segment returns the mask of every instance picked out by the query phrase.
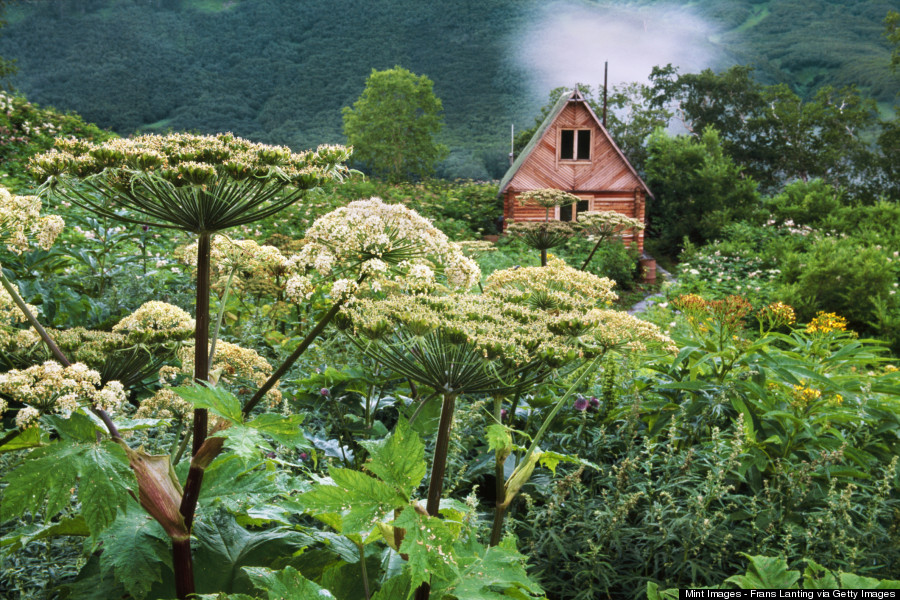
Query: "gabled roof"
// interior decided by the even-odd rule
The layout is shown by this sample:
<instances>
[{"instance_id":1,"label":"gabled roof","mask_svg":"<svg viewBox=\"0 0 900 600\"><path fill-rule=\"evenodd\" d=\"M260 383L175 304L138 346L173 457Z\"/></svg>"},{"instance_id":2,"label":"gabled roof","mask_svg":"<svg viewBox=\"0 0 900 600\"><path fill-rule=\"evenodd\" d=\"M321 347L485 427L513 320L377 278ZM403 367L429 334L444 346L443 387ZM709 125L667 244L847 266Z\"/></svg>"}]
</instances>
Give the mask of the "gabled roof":
<instances>
[{"instance_id":1,"label":"gabled roof","mask_svg":"<svg viewBox=\"0 0 900 600\"><path fill-rule=\"evenodd\" d=\"M652 193L609 134L579 90L575 90L564 92L555 103L537 129L529 142L502 178L499 187L498 196L503 194L522 165L527 161L529 156L538 145L546 131L557 118L569 102L582 102L598 128L610 143L618 155L641 185L648 196L653 197Z\"/></svg>"}]
</instances>

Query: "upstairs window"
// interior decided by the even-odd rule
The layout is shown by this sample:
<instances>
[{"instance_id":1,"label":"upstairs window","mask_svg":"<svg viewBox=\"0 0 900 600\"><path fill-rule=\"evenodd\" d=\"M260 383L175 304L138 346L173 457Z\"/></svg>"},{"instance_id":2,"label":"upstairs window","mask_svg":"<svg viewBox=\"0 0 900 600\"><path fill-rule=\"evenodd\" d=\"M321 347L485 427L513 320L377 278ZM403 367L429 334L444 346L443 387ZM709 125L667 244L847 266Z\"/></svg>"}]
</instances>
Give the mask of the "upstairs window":
<instances>
[{"instance_id":1,"label":"upstairs window","mask_svg":"<svg viewBox=\"0 0 900 600\"><path fill-rule=\"evenodd\" d=\"M587 129L563 129L560 131L559 160L590 160L591 140L591 130Z\"/></svg>"}]
</instances>

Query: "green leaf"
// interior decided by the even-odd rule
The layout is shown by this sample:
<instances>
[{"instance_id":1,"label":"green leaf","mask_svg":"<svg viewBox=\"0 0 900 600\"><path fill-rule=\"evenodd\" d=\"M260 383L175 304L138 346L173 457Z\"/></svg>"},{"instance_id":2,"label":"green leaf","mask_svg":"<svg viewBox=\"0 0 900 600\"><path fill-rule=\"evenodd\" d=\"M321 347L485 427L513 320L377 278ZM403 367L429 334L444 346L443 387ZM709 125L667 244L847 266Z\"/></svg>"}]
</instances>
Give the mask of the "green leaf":
<instances>
[{"instance_id":1,"label":"green leaf","mask_svg":"<svg viewBox=\"0 0 900 600\"><path fill-rule=\"evenodd\" d=\"M412 431L406 421L402 419L398 423L392 435L379 442L362 442L370 454L370 460L366 463L365 467L387 484L394 487L401 495L408 499L414 489L419 485L426 473L426 467L424 455L424 445L418 435Z\"/></svg>"},{"instance_id":2,"label":"green leaf","mask_svg":"<svg viewBox=\"0 0 900 600\"><path fill-rule=\"evenodd\" d=\"M61 439L76 442L84 442L91 443L96 441L96 433L97 427L91 418L79 412L73 412L69 418L65 418L57 415L44 415L42 418L54 429L59 433Z\"/></svg>"},{"instance_id":3,"label":"green leaf","mask_svg":"<svg viewBox=\"0 0 900 600\"><path fill-rule=\"evenodd\" d=\"M459 567L457 577L448 583L434 586L437 595L444 594L463 600L500 600L513 596L519 598L536 600L543 597L543 591L539 585L528 578L525 566L525 557L518 553L512 543L504 542L495 547L486 547L470 537L455 544L454 551Z\"/></svg>"},{"instance_id":4,"label":"green leaf","mask_svg":"<svg viewBox=\"0 0 900 600\"><path fill-rule=\"evenodd\" d=\"M222 509L212 514L201 515L195 522L193 532L197 539L194 555L194 567L197 590L201 593L220 591L231 593L252 593L253 587L242 567L273 567L278 562L316 541L308 535L285 528L277 528L258 531L250 531L240 526L232 515Z\"/></svg>"},{"instance_id":5,"label":"green leaf","mask_svg":"<svg viewBox=\"0 0 900 600\"><path fill-rule=\"evenodd\" d=\"M60 468L60 465L68 465L76 460L82 446L69 442L59 442L33 451L21 465L2 479L9 484L4 491L0 508L0 520L6 520L20 516L26 512L41 512L42 504L46 500L48 504L44 513L46 519L53 517L69 503L77 483L77 468Z\"/></svg>"},{"instance_id":6,"label":"green leaf","mask_svg":"<svg viewBox=\"0 0 900 600\"><path fill-rule=\"evenodd\" d=\"M751 561L746 574L729 577L726 582L735 584L742 589L794 589L800 577L799 571L789 571L786 560L782 557L751 556L743 554Z\"/></svg>"},{"instance_id":7,"label":"green leaf","mask_svg":"<svg viewBox=\"0 0 900 600\"><path fill-rule=\"evenodd\" d=\"M270 451L272 448L259 431L250 427L236 424L216 435L227 438L226 447L237 456L245 460L258 459L263 450Z\"/></svg>"},{"instance_id":8,"label":"green leaf","mask_svg":"<svg viewBox=\"0 0 900 600\"><path fill-rule=\"evenodd\" d=\"M302 447L307 448L311 447L307 441L300 427L303 420L303 415L295 414L286 417L275 413L262 413L246 425L271 437L283 445L291 447Z\"/></svg>"},{"instance_id":9,"label":"green leaf","mask_svg":"<svg viewBox=\"0 0 900 600\"><path fill-rule=\"evenodd\" d=\"M29 524L10 533L0 539L0 549L8 553L16 552L33 541L59 536L89 536L90 532L83 517L79 515L55 523L39 524Z\"/></svg>"},{"instance_id":10,"label":"green leaf","mask_svg":"<svg viewBox=\"0 0 900 600\"><path fill-rule=\"evenodd\" d=\"M805 559L806 565L803 575L803 589L839 589L838 583L833 574L827 569L810 559Z\"/></svg>"},{"instance_id":11,"label":"green leaf","mask_svg":"<svg viewBox=\"0 0 900 600\"><path fill-rule=\"evenodd\" d=\"M243 569L247 574L256 588L267 593L268 600L318 600L335 597L331 593L305 578L295 569L289 566L280 571L272 571L268 569L256 567L244 567Z\"/></svg>"},{"instance_id":12,"label":"green leaf","mask_svg":"<svg viewBox=\"0 0 900 600\"><path fill-rule=\"evenodd\" d=\"M539 457L539 461L541 465L549 469L555 474L556 467L560 462L564 462L585 465L599 471L600 467L594 463L573 455L568 455L551 451L541 451Z\"/></svg>"},{"instance_id":13,"label":"green leaf","mask_svg":"<svg viewBox=\"0 0 900 600\"><path fill-rule=\"evenodd\" d=\"M235 424L243 423L243 418L240 401L229 391L223 387L212 386L207 383L197 383L189 387L185 386L174 388L174 392L186 401L191 403L197 408L205 408Z\"/></svg>"},{"instance_id":14,"label":"green leaf","mask_svg":"<svg viewBox=\"0 0 900 600\"><path fill-rule=\"evenodd\" d=\"M105 529L115 520L118 510L125 508L130 497L128 489L137 487L133 473L127 465L127 459L121 448L113 442L107 442L102 445L94 445L87 448L79 457L77 468L79 477L78 490L78 497L82 505L82 513L92 534L96 536Z\"/></svg>"},{"instance_id":15,"label":"green leaf","mask_svg":"<svg viewBox=\"0 0 900 600\"><path fill-rule=\"evenodd\" d=\"M435 578L450 581L456 580L458 573L453 557L453 535L447 527L440 519L419 514L408 505L392 525L405 529L404 539L399 549L400 554L407 555L411 589L418 588L421 583L426 582L435 583Z\"/></svg>"},{"instance_id":16,"label":"green leaf","mask_svg":"<svg viewBox=\"0 0 900 600\"><path fill-rule=\"evenodd\" d=\"M407 498L401 496L390 486L364 473L346 469L332 469L330 474L335 485L319 485L300 497L301 502L311 514L326 513L341 515L341 533L345 534L366 532L372 528L374 524L395 508L406 504Z\"/></svg>"},{"instance_id":17,"label":"green leaf","mask_svg":"<svg viewBox=\"0 0 900 600\"><path fill-rule=\"evenodd\" d=\"M486 437L489 445L489 449L495 451L510 451L512 448L512 439L507 428L500 424L496 423L486 427Z\"/></svg>"},{"instance_id":18,"label":"green leaf","mask_svg":"<svg viewBox=\"0 0 900 600\"><path fill-rule=\"evenodd\" d=\"M0 454L13 451L36 447L41 445L41 429L38 427L30 427L23 431L6 443L0 446ZM8 431L0 432L0 437L8 433Z\"/></svg>"},{"instance_id":19,"label":"green leaf","mask_svg":"<svg viewBox=\"0 0 900 600\"><path fill-rule=\"evenodd\" d=\"M372 596L372 600L395 600L405 598L410 594L410 577L406 574L401 574L390 579L384 583L379 591Z\"/></svg>"},{"instance_id":20,"label":"green leaf","mask_svg":"<svg viewBox=\"0 0 900 600\"><path fill-rule=\"evenodd\" d=\"M900 581L894 580L882 580L841 572L839 576L842 589L900 589Z\"/></svg>"},{"instance_id":21,"label":"green leaf","mask_svg":"<svg viewBox=\"0 0 900 600\"><path fill-rule=\"evenodd\" d=\"M168 538L162 527L133 500L128 507L100 537L104 550L100 557L102 577L106 577L111 574L138 600L144 599L155 582L162 582L162 566L171 566L171 555Z\"/></svg>"},{"instance_id":22,"label":"green leaf","mask_svg":"<svg viewBox=\"0 0 900 600\"><path fill-rule=\"evenodd\" d=\"M216 459L205 471L199 502L203 506L221 506L236 514L246 513L249 508L259 506L282 491L275 481L275 472L268 472L261 462L248 463L233 455L225 455Z\"/></svg>"}]
</instances>

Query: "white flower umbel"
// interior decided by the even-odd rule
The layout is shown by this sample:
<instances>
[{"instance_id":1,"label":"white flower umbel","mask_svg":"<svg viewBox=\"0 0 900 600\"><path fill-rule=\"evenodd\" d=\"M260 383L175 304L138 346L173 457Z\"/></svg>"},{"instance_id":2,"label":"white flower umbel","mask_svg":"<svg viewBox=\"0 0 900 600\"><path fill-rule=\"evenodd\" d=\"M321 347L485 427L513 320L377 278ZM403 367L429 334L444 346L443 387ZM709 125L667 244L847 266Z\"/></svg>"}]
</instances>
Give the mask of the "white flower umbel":
<instances>
[{"instance_id":1,"label":"white flower umbel","mask_svg":"<svg viewBox=\"0 0 900 600\"><path fill-rule=\"evenodd\" d=\"M475 263L464 255L460 247L452 242L427 219L403 205L384 203L379 197L353 202L317 219L306 233L306 244L300 253L288 259L285 264L298 275L307 275L314 271L323 276L347 277L364 275L371 281L390 279L405 287L420 288L425 282L445 283L451 288L466 290L480 280L480 271Z\"/></svg>"}]
</instances>

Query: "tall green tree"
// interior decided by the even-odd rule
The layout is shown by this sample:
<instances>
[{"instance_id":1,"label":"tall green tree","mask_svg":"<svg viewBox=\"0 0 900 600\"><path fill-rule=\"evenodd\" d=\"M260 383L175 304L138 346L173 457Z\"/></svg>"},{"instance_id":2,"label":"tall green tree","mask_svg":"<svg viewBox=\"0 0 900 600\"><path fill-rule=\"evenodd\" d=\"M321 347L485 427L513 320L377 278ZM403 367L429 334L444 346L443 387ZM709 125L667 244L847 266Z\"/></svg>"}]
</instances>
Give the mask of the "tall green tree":
<instances>
[{"instance_id":1,"label":"tall green tree","mask_svg":"<svg viewBox=\"0 0 900 600\"><path fill-rule=\"evenodd\" d=\"M647 184L654 191L655 199L647 204L648 220L652 237L658 238L660 252L672 256L677 253L684 238L698 244L712 240L721 234L724 226L733 221L749 216L759 201L755 181L743 175L739 166L724 153L718 132L711 126L705 129L698 139L689 135L671 136L658 129L651 137L648 144L649 157L646 164Z\"/></svg>"},{"instance_id":2,"label":"tall green tree","mask_svg":"<svg viewBox=\"0 0 900 600\"><path fill-rule=\"evenodd\" d=\"M413 178L426 177L434 173L435 164L448 155L448 148L435 140L443 125L441 100L433 93L433 82L425 75L418 76L403 68L397 66L383 71L372 70L362 94L352 107L343 107L344 132L354 149L354 156L377 176L395 182Z\"/></svg>"},{"instance_id":3,"label":"tall green tree","mask_svg":"<svg viewBox=\"0 0 900 600\"><path fill-rule=\"evenodd\" d=\"M738 65L718 74L708 69L698 73L678 74L676 67L654 67L651 77L654 105L671 107L691 134L698 139L709 125L718 131L726 153L759 182L763 189L773 191L788 181L822 178L834 185L852 186L871 179L871 170L876 159L865 139L867 132L877 132L879 125L874 100L864 98L852 87L837 90L829 86L819 89L811 99L805 101L784 84L766 86L753 79L753 67Z\"/></svg>"}]
</instances>

